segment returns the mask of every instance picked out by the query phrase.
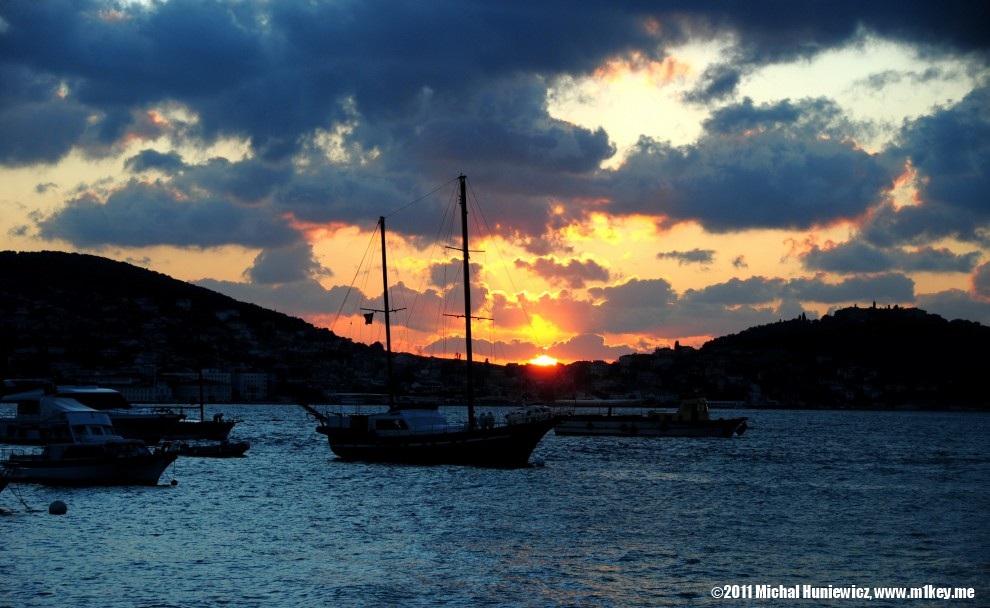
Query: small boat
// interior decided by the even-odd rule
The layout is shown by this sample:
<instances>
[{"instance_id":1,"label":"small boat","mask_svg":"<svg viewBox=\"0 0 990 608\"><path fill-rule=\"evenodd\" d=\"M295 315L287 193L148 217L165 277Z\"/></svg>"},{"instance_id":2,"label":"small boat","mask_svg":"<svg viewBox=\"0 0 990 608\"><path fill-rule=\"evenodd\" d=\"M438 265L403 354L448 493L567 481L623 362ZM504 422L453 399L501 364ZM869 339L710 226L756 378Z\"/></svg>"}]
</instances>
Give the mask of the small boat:
<instances>
[{"instance_id":1,"label":"small boat","mask_svg":"<svg viewBox=\"0 0 990 608\"><path fill-rule=\"evenodd\" d=\"M216 443L179 443L175 448L180 456L223 458L242 457L250 447L250 443L243 441L236 441L232 442L224 440Z\"/></svg>"},{"instance_id":2,"label":"small boat","mask_svg":"<svg viewBox=\"0 0 990 608\"><path fill-rule=\"evenodd\" d=\"M55 385L49 381L31 386L7 380L4 386L16 388L16 392L5 394L0 402L17 405L14 416L0 417L0 443L20 445L43 445L66 435L64 418L50 419L40 406L41 399L48 396L69 397L93 409L103 411L108 414L116 432L124 438L141 440L150 445L158 444L186 416L175 412L143 410L134 407L116 390L94 386Z\"/></svg>"},{"instance_id":3,"label":"small boat","mask_svg":"<svg viewBox=\"0 0 990 608\"><path fill-rule=\"evenodd\" d=\"M392 385L392 359L390 324L389 291L385 239L385 217L380 217L384 309L376 312L384 312L385 321L388 410L380 413L362 414L323 413L310 406L302 406L320 422L316 431L326 436L331 451L342 460L426 465L445 464L500 468L518 468L528 466L531 455L536 446L557 422L557 417L548 410L539 415L507 415L504 424L498 424L493 415L475 416L473 397L473 362L471 332L472 313L470 299L468 232L465 175L459 177L462 238L461 248L463 267L465 317L467 423L452 423L434 404L396 403Z\"/></svg>"},{"instance_id":4,"label":"small boat","mask_svg":"<svg viewBox=\"0 0 990 608\"><path fill-rule=\"evenodd\" d=\"M226 441L233 427L242 420L239 419L224 419L224 413L215 413L211 419L207 419L205 410L204 389L203 385L204 381L202 369L199 371L199 419L191 419L184 416L183 420L170 429L164 438L168 440L199 440Z\"/></svg>"},{"instance_id":5,"label":"small boat","mask_svg":"<svg viewBox=\"0 0 990 608\"><path fill-rule=\"evenodd\" d=\"M573 413L564 417L554 428L555 435L568 436L598 436L685 437L716 437L729 438L742 435L748 428L746 417L723 419L714 419L710 417L707 401L703 398L682 400L676 412L649 411L645 414L612 414L610 409L608 414Z\"/></svg>"},{"instance_id":6,"label":"small boat","mask_svg":"<svg viewBox=\"0 0 990 608\"><path fill-rule=\"evenodd\" d=\"M238 419L225 419L223 414L215 414L212 419L183 419L164 434L164 440L201 440L222 441L226 440L233 427L242 420Z\"/></svg>"},{"instance_id":7,"label":"small boat","mask_svg":"<svg viewBox=\"0 0 990 608\"><path fill-rule=\"evenodd\" d=\"M49 411L59 411L66 422L67 436L44 446L40 453L11 453L0 460L4 479L12 484L22 482L80 486L103 485L156 485L168 465L175 461L179 454L164 447L152 450L141 440L124 438L116 434L107 413L92 409L69 397L50 396L42 399L44 408Z\"/></svg>"}]
</instances>

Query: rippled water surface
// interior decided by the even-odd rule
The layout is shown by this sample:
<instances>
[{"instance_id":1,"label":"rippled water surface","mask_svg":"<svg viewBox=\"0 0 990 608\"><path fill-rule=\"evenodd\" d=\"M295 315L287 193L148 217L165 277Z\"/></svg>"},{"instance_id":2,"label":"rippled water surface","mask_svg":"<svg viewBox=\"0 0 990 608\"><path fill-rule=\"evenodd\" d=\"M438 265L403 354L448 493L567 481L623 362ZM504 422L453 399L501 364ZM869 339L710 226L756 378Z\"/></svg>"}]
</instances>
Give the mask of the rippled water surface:
<instances>
[{"instance_id":1,"label":"rippled water surface","mask_svg":"<svg viewBox=\"0 0 990 608\"><path fill-rule=\"evenodd\" d=\"M710 589L719 585L914 586L975 587L976 599L950 605L990 606L990 415L971 413L750 411L751 430L735 440L566 437L547 436L534 454L539 466L523 470L365 465L337 461L302 409L292 406L228 406L221 410L244 420L231 435L253 444L246 458L229 460L180 458L158 487L65 489L23 484L0 494L0 606L558 606L793 605L785 600L714 600ZM46 508L56 499L69 505L65 516L49 515ZM855 606L859 602L816 600L805 605ZM870 605L943 605L947 602L903 601Z\"/></svg>"}]
</instances>

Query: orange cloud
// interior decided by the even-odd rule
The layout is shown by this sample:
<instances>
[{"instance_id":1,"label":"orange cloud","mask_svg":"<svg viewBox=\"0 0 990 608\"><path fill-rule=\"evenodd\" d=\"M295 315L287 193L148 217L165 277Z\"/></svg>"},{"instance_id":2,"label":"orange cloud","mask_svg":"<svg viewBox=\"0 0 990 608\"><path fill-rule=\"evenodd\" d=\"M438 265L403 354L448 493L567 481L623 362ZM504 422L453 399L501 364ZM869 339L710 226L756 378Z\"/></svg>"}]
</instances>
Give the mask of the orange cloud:
<instances>
[{"instance_id":1,"label":"orange cloud","mask_svg":"<svg viewBox=\"0 0 990 608\"><path fill-rule=\"evenodd\" d=\"M690 65L669 56L660 61L649 58L641 52L635 51L624 56L610 59L603 65L595 70L594 78L611 83L616 83L628 80L645 80L648 85L663 85L685 76L691 72Z\"/></svg>"}]
</instances>

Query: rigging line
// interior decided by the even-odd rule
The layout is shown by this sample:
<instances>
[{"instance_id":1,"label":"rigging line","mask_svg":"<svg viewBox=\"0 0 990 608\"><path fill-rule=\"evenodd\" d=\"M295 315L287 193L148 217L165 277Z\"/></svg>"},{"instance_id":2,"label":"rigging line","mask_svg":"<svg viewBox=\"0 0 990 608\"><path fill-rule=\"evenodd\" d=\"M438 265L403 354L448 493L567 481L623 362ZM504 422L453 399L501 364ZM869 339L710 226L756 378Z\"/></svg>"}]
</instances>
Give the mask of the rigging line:
<instances>
[{"instance_id":1,"label":"rigging line","mask_svg":"<svg viewBox=\"0 0 990 608\"><path fill-rule=\"evenodd\" d=\"M490 226L482 208L480 202L472 187L470 182L467 183L471 193L471 197L475 202L474 207L481 219L488 234L490 235L494 234ZM504 268L509 268L498 246L496 239L490 238L491 242ZM519 308L525 318L530 329L534 329L532 320L525 307L520 304ZM514 293L519 293L519 289L516 286L510 273L506 270L506 277L512 288ZM538 344L542 348L546 347L542 344ZM537 337L533 339L541 340Z\"/></svg>"},{"instance_id":2,"label":"rigging line","mask_svg":"<svg viewBox=\"0 0 990 608\"><path fill-rule=\"evenodd\" d=\"M12 494L18 499L28 512L36 512L39 510L31 508L26 502L21 495L19 489L15 489L13 482L8 486Z\"/></svg>"},{"instance_id":3,"label":"rigging line","mask_svg":"<svg viewBox=\"0 0 990 608\"><path fill-rule=\"evenodd\" d=\"M451 330L450 326L451 322L445 311L449 309L455 309L453 304L460 274L460 265L454 265L455 272L453 277L448 277L451 266L446 260L442 267L442 293L434 322L440 333L439 340L440 352L446 354L448 350L448 335ZM457 217L458 199L457 189L452 187L445 210L434 244L434 251L450 251L451 246L443 244L452 242Z\"/></svg>"},{"instance_id":4,"label":"rigging line","mask_svg":"<svg viewBox=\"0 0 990 608\"><path fill-rule=\"evenodd\" d=\"M432 247L426 260L439 259L438 252L444 248L439 243L446 226L453 224L454 215L449 201L432 243ZM425 285L430 279L429 264L426 273L422 274L409 311L406 318L414 318L420 311L420 298L425 292ZM429 193L393 212L388 217L399 213L414 204L423 200L444 188L457 183L456 178L440 186ZM403 339L411 333L411 329L406 325L402 333ZM456 200L456 188L451 190L450 200ZM446 265L443 266L444 273L443 286L447 285L445 276L446 270ZM443 305L438 309L437 318L442 314ZM434 327L441 327L435 319ZM433 350L435 346L428 349L421 349L425 351ZM452 227L447 229L452 232ZM406 342L411 343L412 339Z\"/></svg>"},{"instance_id":5,"label":"rigging line","mask_svg":"<svg viewBox=\"0 0 990 608\"><path fill-rule=\"evenodd\" d=\"M345 293L345 295L330 327L332 332L338 321L355 285L357 278L360 275L371 250L372 245L375 241L375 237L378 233L377 222L376 227L371 234L371 238L363 256L356 270L353 278Z\"/></svg>"},{"instance_id":6,"label":"rigging line","mask_svg":"<svg viewBox=\"0 0 990 608\"><path fill-rule=\"evenodd\" d=\"M430 192L412 201L390 213L385 215L386 218L389 218L400 213L401 212L414 205L431 196L440 190L448 186L452 183L457 181L457 177L435 188L435 189Z\"/></svg>"}]
</instances>

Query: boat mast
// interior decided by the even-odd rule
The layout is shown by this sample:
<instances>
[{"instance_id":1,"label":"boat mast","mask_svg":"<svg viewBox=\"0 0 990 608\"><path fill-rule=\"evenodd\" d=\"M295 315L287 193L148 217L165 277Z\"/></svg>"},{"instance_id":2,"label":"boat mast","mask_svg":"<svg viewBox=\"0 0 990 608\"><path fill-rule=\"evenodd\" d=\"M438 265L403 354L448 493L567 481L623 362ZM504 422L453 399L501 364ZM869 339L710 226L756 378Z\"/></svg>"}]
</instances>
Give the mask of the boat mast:
<instances>
[{"instance_id":1,"label":"boat mast","mask_svg":"<svg viewBox=\"0 0 990 608\"><path fill-rule=\"evenodd\" d=\"M390 321L389 288L387 274L387 261L385 227L385 216L379 217L379 223L381 230L381 252L383 284L384 315L385 319L386 351L387 376L386 382L389 410L393 410L395 406L394 398L393 383L392 354L390 330Z\"/></svg>"},{"instance_id":2,"label":"boat mast","mask_svg":"<svg viewBox=\"0 0 990 608\"><path fill-rule=\"evenodd\" d=\"M466 176L462 173L459 177L459 201L461 208L462 242L464 288L465 316L466 351L467 369L466 381L468 416L468 428L473 430L476 425L473 398L473 358L472 347L471 318L470 282L469 267L468 228L467 212Z\"/></svg>"}]
</instances>

